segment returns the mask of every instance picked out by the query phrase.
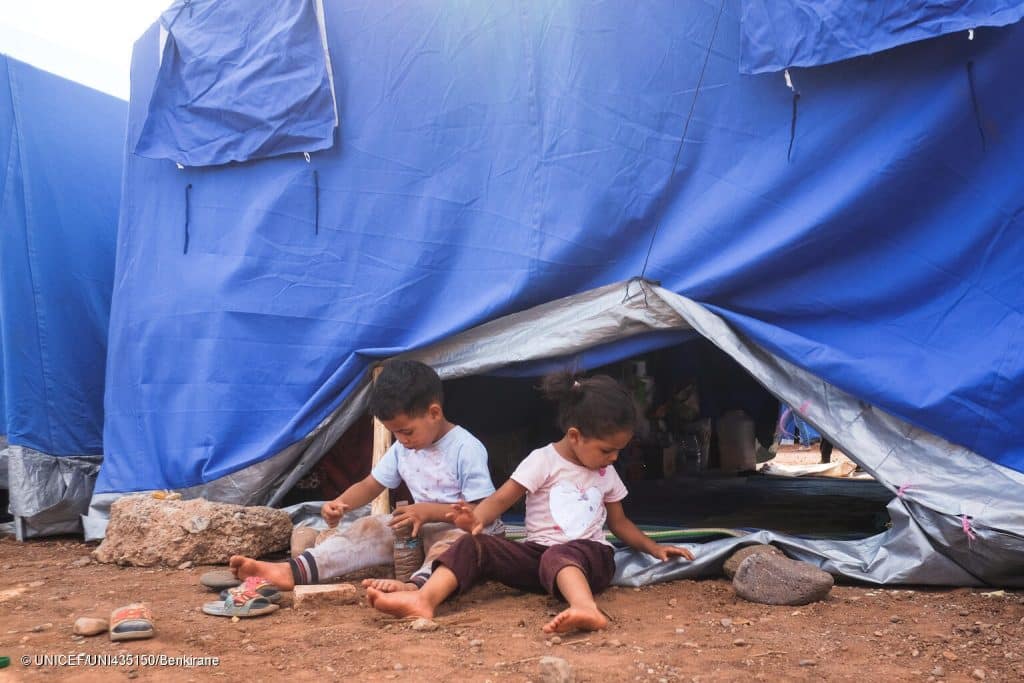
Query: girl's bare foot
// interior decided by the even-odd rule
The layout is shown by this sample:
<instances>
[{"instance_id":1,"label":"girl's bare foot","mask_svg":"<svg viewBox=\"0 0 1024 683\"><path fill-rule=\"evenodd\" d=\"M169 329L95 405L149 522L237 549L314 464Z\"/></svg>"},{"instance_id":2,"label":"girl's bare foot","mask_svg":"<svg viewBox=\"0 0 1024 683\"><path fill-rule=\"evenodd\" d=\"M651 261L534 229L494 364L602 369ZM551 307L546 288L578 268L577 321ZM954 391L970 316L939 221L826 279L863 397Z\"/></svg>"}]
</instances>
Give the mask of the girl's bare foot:
<instances>
[{"instance_id":1,"label":"girl's bare foot","mask_svg":"<svg viewBox=\"0 0 1024 683\"><path fill-rule=\"evenodd\" d=\"M608 620L600 610L596 607L570 607L558 614L547 624L543 626L543 631L547 633L563 633L575 630L585 630L590 631L603 629L607 626Z\"/></svg>"},{"instance_id":2,"label":"girl's bare foot","mask_svg":"<svg viewBox=\"0 0 1024 683\"><path fill-rule=\"evenodd\" d=\"M370 586L367 590L367 599L370 605L378 610L395 616L404 617L414 616L418 617L433 618L434 614L433 608L426 600L420 591L402 591L387 593Z\"/></svg>"},{"instance_id":3,"label":"girl's bare foot","mask_svg":"<svg viewBox=\"0 0 1024 683\"><path fill-rule=\"evenodd\" d=\"M389 593L405 591L414 591L419 589L415 584L408 582L403 582L392 579L379 579L363 579L362 586L369 588L373 588L383 593Z\"/></svg>"},{"instance_id":4,"label":"girl's bare foot","mask_svg":"<svg viewBox=\"0 0 1024 683\"><path fill-rule=\"evenodd\" d=\"M264 562L242 556L236 555L229 558L229 566L233 574L238 578L243 579L253 576L258 576L266 579L282 590L293 590L295 585L291 568L288 563L278 563Z\"/></svg>"}]
</instances>

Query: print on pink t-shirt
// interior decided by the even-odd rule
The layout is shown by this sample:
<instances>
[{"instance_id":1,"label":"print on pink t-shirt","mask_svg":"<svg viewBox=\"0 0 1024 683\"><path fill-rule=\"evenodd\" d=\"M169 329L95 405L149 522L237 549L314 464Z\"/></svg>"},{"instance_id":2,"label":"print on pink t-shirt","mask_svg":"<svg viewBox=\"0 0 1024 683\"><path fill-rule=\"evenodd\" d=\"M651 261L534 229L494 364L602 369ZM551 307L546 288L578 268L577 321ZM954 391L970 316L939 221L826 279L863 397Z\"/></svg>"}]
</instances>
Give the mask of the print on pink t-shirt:
<instances>
[{"instance_id":1,"label":"print on pink t-shirt","mask_svg":"<svg viewBox=\"0 0 1024 683\"><path fill-rule=\"evenodd\" d=\"M628 492L613 467L592 470L568 461L559 454L552 443L532 452L514 471L510 478L527 488L526 507L526 520L527 540L547 545L559 544L578 539L586 539L608 544L603 530L607 515L604 504L623 500Z\"/></svg>"}]
</instances>

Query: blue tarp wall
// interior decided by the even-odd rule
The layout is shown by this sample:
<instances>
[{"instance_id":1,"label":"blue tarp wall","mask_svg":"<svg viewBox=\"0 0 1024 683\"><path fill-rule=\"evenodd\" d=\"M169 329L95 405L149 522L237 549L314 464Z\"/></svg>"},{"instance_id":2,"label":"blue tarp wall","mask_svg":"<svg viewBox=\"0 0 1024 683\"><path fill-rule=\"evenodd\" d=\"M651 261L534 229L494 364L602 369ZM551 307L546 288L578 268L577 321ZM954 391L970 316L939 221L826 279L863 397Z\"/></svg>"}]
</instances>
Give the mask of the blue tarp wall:
<instances>
[{"instance_id":1,"label":"blue tarp wall","mask_svg":"<svg viewBox=\"0 0 1024 683\"><path fill-rule=\"evenodd\" d=\"M507 313L641 274L709 307L758 344L872 404L1007 466L1024 472L1024 222L1024 88L1020 87L1024 29L1020 24L941 36L822 66L790 69L795 93L779 73L741 74L741 2L532 2L524 0L385 3L327 1L325 20L340 125L330 149L267 157L265 139L232 141L231 149L256 149L249 161L207 158L203 167L176 168L170 152L162 160L127 154L108 360L104 462L98 493L195 486L259 462L300 439L342 402L373 360L417 348ZM186 72L160 67L158 26L136 44L127 148L154 149L148 117L166 115L166 102L190 106L201 87L169 93L163 88ZM198 32L238 33L196 5L164 17L171 34L164 60ZM259 50L241 45L232 62L256 84ZM316 40L308 26L280 39L284 45ZM280 6L268 1L237 5L254 15ZM208 103L235 117L231 96Z\"/></svg>"},{"instance_id":2,"label":"blue tarp wall","mask_svg":"<svg viewBox=\"0 0 1024 683\"><path fill-rule=\"evenodd\" d=\"M6 434L10 444L28 447L54 456L102 454L104 376L127 107L127 103L0 55L0 175L3 191L0 201L0 434Z\"/></svg>"}]
</instances>

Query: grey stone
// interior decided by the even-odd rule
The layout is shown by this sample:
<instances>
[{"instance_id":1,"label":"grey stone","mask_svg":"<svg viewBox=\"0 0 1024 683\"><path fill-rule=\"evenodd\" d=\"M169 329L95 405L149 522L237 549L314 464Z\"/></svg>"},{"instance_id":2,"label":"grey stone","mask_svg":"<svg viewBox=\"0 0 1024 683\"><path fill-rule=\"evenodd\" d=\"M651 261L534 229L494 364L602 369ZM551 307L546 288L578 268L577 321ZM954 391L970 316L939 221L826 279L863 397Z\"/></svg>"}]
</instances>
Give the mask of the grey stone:
<instances>
[{"instance_id":1,"label":"grey stone","mask_svg":"<svg viewBox=\"0 0 1024 683\"><path fill-rule=\"evenodd\" d=\"M549 656L540 657L539 664L539 680L543 683L572 683L575 679L575 673L567 660L561 658Z\"/></svg>"},{"instance_id":2,"label":"grey stone","mask_svg":"<svg viewBox=\"0 0 1024 683\"><path fill-rule=\"evenodd\" d=\"M740 565L733 579L733 585L737 595L746 600L757 603L779 605L802 605L824 599L833 587L834 579L830 574L810 564L766 553L758 553L747 557Z\"/></svg>"},{"instance_id":3,"label":"grey stone","mask_svg":"<svg viewBox=\"0 0 1024 683\"><path fill-rule=\"evenodd\" d=\"M80 617L74 622L73 631L74 634L84 636L92 636L107 632L108 628L108 622L106 619L87 617Z\"/></svg>"},{"instance_id":4,"label":"grey stone","mask_svg":"<svg viewBox=\"0 0 1024 683\"><path fill-rule=\"evenodd\" d=\"M79 568L87 566L93 562L92 558L90 556L86 555L70 563L70 567L75 568Z\"/></svg>"},{"instance_id":5,"label":"grey stone","mask_svg":"<svg viewBox=\"0 0 1024 683\"><path fill-rule=\"evenodd\" d=\"M411 625L412 630L417 631L430 632L435 631L440 627L437 623L427 618L419 617Z\"/></svg>"},{"instance_id":6,"label":"grey stone","mask_svg":"<svg viewBox=\"0 0 1024 683\"><path fill-rule=\"evenodd\" d=\"M122 497L112 504L105 539L92 555L98 562L147 567L161 565L174 568L186 562L197 564L223 564L234 554L257 557L288 548L292 527L289 515L284 511L266 507L245 507L231 504L210 502L204 499L180 500L157 499L145 494Z\"/></svg>"},{"instance_id":7,"label":"grey stone","mask_svg":"<svg viewBox=\"0 0 1024 683\"><path fill-rule=\"evenodd\" d=\"M732 554L723 564L723 570L726 576L732 580L740 564L748 557L752 555L764 553L782 557L786 557L779 549L772 545L760 544L755 545L744 546Z\"/></svg>"}]
</instances>

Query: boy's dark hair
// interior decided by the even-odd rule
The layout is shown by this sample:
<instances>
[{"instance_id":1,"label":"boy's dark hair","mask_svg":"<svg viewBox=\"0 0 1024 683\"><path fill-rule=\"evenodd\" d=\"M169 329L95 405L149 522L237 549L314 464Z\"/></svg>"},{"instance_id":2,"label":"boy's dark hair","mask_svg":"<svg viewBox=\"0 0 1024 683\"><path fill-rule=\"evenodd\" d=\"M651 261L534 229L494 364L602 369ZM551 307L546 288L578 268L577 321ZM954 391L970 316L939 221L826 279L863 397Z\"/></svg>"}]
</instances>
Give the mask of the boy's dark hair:
<instances>
[{"instance_id":1,"label":"boy's dark hair","mask_svg":"<svg viewBox=\"0 0 1024 683\"><path fill-rule=\"evenodd\" d=\"M574 426L584 436L590 438L601 438L623 431L635 429L636 413L632 398L623 386L607 375L596 375L588 378L565 371L545 376L540 387L545 397L558 403L558 423L563 432Z\"/></svg>"},{"instance_id":2,"label":"boy's dark hair","mask_svg":"<svg viewBox=\"0 0 1024 683\"><path fill-rule=\"evenodd\" d=\"M419 416L426 412L432 403L443 404L443 388L441 380L434 370L421 362L408 360L387 360L380 365L381 371L371 387L369 398L368 410L375 417L382 420L390 420L400 414L404 414L414 417Z\"/></svg>"}]
</instances>

